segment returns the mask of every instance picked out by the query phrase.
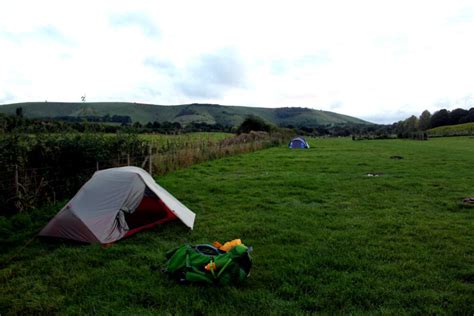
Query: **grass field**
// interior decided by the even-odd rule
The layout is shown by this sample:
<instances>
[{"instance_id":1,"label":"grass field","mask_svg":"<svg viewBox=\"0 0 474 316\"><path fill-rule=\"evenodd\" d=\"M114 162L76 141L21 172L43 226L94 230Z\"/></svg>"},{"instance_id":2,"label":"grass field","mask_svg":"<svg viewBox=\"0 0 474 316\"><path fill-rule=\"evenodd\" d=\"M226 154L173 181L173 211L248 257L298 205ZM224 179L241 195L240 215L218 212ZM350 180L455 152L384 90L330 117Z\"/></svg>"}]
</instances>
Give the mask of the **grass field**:
<instances>
[{"instance_id":1,"label":"grass field","mask_svg":"<svg viewBox=\"0 0 474 316\"><path fill-rule=\"evenodd\" d=\"M218 132L193 132L195 133L190 133L178 135L153 134L139 134L139 138L159 144L167 141L176 142L187 142L210 141L217 141L232 137L233 137L237 134L230 133ZM109 135L114 135L113 133Z\"/></svg>"},{"instance_id":2,"label":"grass field","mask_svg":"<svg viewBox=\"0 0 474 316\"><path fill-rule=\"evenodd\" d=\"M209 314L231 314L252 315L317 313L390 314L474 314L474 208L461 204L463 197L474 196L474 137L432 139L425 142L404 140L354 141L347 139L312 139L310 150L291 150L279 147L204 163L160 177L157 181L198 214L194 230L190 231L177 222L121 240L106 250L99 246L35 240L11 262L0 270L0 314ZM254 267L247 283L239 287L181 286L160 273L165 251L186 242L203 243L241 238L253 248ZM0 220L1 263L10 257L59 210L61 204L47 209ZM382 173L380 177L367 177L367 173ZM401 155L401 160L389 159Z\"/></svg>"}]
</instances>

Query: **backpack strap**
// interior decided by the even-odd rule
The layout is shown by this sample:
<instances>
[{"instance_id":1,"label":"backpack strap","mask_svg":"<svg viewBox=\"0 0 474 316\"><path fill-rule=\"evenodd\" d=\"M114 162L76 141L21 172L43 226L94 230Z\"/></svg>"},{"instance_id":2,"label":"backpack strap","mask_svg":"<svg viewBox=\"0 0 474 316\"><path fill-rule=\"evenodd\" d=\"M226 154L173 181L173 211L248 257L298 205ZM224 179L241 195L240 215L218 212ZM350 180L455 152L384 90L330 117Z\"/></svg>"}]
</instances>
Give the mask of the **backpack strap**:
<instances>
[{"instance_id":1,"label":"backpack strap","mask_svg":"<svg viewBox=\"0 0 474 316\"><path fill-rule=\"evenodd\" d=\"M217 279L219 277L228 266L232 261L232 258L229 258L227 262L224 265L217 275Z\"/></svg>"}]
</instances>

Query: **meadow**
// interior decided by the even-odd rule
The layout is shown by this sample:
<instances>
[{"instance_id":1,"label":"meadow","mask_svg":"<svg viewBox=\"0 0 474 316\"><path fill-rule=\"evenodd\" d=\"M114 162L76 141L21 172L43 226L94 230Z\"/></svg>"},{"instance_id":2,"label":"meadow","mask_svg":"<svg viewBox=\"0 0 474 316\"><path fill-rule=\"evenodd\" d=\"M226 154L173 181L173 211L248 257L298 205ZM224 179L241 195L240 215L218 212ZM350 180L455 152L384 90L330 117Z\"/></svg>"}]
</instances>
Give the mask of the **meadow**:
<instances>
[{"instance_id":1,"label":"meadow","mask_svg":"<svg viewBox=\"0 0 474 316\"><path fill-rule=\"evenodd\" d=\"M167 141L182 143L190 142L207 141L217 141L221 140L235 136L236 135L231 133L217 132L196 132L192 133L177 135L153 134L138 134L139 138L148 141L152 142L158 144L156 145L162 144ZM107 134L111 136L114 134Z\"/></svg>"},{"instance_id":2,"label":"meadow","mask_svg":"<svg viewBox=\"0 0 474 316\"><path fill-rule=\"evenodd\" d=\"M473 315L474 308L474 208L462 203L463 198L474 195L474 137L449 137L424 141L402 140L354 141L347 138L310 139L311 150L291 150L281 146L202 163L158 177L157 181L197 214L194 230L190 231L177 221L120 241L106 250L99 245L80 245L75 243L35 239L22 250L23 245L40 230L65 202L49 207L0 219L0 314L138 314L142 315L181 314L265 315L270 314L460 314ZM253 247L254 264L250 278L241 286L220 287L177 284L160 272L166 251L185 243L195 244L229 240L239 238Z\"/></svg>"}]
</instances>

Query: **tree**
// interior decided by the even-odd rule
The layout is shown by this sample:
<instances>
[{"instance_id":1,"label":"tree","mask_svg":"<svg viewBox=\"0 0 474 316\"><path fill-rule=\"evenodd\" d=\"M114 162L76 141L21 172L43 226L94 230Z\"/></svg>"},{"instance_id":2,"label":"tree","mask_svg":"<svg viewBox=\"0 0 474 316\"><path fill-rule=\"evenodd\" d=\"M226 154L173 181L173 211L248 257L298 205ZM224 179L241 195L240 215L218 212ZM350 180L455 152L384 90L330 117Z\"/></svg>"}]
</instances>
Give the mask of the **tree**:
<instances>
[{"instance_id":1,"label":"tree","mask_svg":"<svg viewBox=\"0 0 474 316\"><path fill-rule=\"evenodd\" d=\"M407 132L413 132L417 130L418 122L418 120L416 116L413 115L404 121L405 125L405 128Z\"/></svg>"},{"instance_id":2,"label":"tree","mask_svg":"<svg viewBox=\"0 0 474 316\"><path fill-rule=\"evenodd\" d=\"M411 136L417 129L418 124L418 120L416 116L412 115L412 116L408 118L403 121L398 122L398 123L395 128L396 128L397 134L399 138L406 138L411 137Z\"/></svg>"},{"instance_id":3,"label":"tree","mask_svg":"<svg viewBox=\"0 0 474 316\"><path fill-rule=\"evenodd\" d=\"M423 111L419 118L418 123L419 129L423 131L425 131L431 127L431 114L428 110L424 110L426 111Z\"/></svg>"},{"instance_id":4,"label":"tree","mask_svg":"<svg viewBox=\"0 0 474 316\"><path fill-rule=\"evenodd\" d=\"M453 125L460 124L464 117L468 115L470 111L459 108L458 108L450 112L450 123Z\"/></svg>"},{"instance_id":5,"label":"tree","mask_svg":"<svg viewBox=\"0 0 474 316\"><path fill-rule=\"evenodd\" d=\"M134 128L138 129L142 128L142 124L141 123L137 121L137 123L136 121L133 125Z\"/></svg>"},{"instance_id":6,"label":"tree","mask_svg":"<svg viewBox=\"0 0 474 316\"><path fill-rule=\"evenodd\" d=\"M262 119L256 116L248 116L242 123L238 129L237 133L248 133L251 131L264 131L269 132L271 128L269 124L268 124Z\"/></svg>"},{"instance_id":7,"label":"tree","mask_svg":"<svg viewBox=\"0 0 474 316\"><path fill-rule=\"evenodd\" d=\"M15 113L16 111L16 116L22 118L23 116L23 108L21 107L17 107Z\"/></svg>"},{"instance_id":8,"label":"tree","mask_svg":"<svg viewBox=\"0 0 474 316\"><path fill-rule=\"evenodd\" d=\"M461 124L464 123L474 122L474 108L470 108L467 115L463 117L460 121Z\"/></svg>"},{"instance_id":9,"label":"tree","mask_svg":"<svg viewBox=\"0 0 474 316\"><path fill-rule=\"evenodd\" d=\"M449 113L445 108L434 113L431 118L431 127L433 128L441 126L449 125L450 124L450 120Z\"/></svg>"}]
</instances>

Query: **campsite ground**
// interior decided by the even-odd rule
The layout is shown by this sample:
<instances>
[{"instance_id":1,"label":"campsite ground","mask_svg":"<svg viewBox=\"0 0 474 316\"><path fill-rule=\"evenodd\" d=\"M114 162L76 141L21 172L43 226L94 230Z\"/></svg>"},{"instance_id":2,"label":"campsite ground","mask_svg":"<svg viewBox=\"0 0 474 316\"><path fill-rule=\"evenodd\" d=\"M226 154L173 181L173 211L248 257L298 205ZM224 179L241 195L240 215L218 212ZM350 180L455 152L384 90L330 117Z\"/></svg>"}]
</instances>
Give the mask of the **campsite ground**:
<instances>
[{"instance_id":1,"label":"campsite ground","mask_svg":"<svg viewBox=\"0 0 474 316\"><path fill-rule=\"evenodd\" d=\"M474 196L474 137L432 139L426 142L396 140L355 142L348 139L311 139L309 150L290 150L280 147L204 163L159 178L158 182L198 214L194 230L190 231L177 222L122 240L106 250L99 246L34 240L0 271L0 314L85 314L186 314L289 314L321 312L325 313L448 314L473 314L474 307L474 208L461 203L463 197ZM247 283L239 287L179 286L160 272L166 251L183 243L204 243L228 240L241 237L245 243L254 246L254 267ZM58 205L7 219L0 216L0 263L4 262L19 250L62 206ZM389 159L399 155L404 159ZM378 178L369 174L380 173Z\"/></svg>"}]
</instances>

